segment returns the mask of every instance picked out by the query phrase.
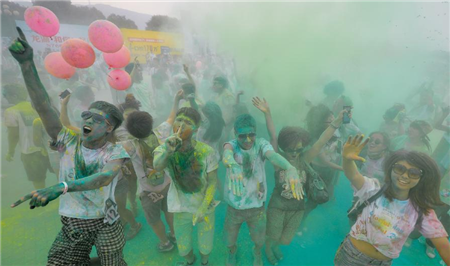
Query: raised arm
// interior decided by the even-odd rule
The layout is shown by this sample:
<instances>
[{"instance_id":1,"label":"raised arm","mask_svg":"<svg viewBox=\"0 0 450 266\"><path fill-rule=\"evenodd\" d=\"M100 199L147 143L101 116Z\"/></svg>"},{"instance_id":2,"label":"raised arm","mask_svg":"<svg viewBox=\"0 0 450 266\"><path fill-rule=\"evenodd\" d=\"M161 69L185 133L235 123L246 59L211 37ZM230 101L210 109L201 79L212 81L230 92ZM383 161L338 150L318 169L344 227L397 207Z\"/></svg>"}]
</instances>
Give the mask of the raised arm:
<instances>
[{"instance_id":1,"label":"raised arm","mask_svg":"<svg viewBox=\"0 0 450 266\"><path fill-rule=\"evenodd\" d=\"M342 124L343 114L348 111L342 110L337 117L321 135L319 139L315 142L309 150L305 152L304 156L304 160L306 163L310 163L320 152L321 150L325 145L332 137L335 132Z\"/></svg>"},{"instance_id":2,"label":"raised arm","mask_svg":"<svg viewBox=\"0 0 450 266\"><path fill-rule=\"evenodd\" d=\"M182 129L180 126L178 132L174 134L167 138L162 148L162 152L155 154L153 163L154 169L158 172L162 171L166 168L169 161L169 158L173 156L174 152L180 147L181 147L182 141L179 135Z\"/></svg>"},{"instance_id":3,"label":"raised arm","mask_svg":"<svg viewBox=\"0 0 450 266\"><path fill-rule=\"evenodd\" d=\"M63 125L68 128L78 133L82 132L81 131L80 128L77 127L72 125L70 121L70 119L68 115L68 103L70 99L71 95L70 93L68 96L61 100L61 107L60 120L62 124Z\"/></svg>"},{"instance_id":4,"label":"raised arm","mask_svg":"<svg viewBox=\"0 0 450 266\"><path fill-rule=\"evenodd\" d=\"M48 134L53 140L57 140L58 133L62 130L62 125L58 117L58 113L52 105L50 99L46 90L39 78L33 58L33 50L26 40L25 36L20 28L16 27L20 37L14 41L9 48L9 50L14 58L16 59L20 66L25 83L31 100L36 110L39 115Z\"/></svg>"},{"instance_id":5,"label":"raised arm","mask_svg":"<svg viewBox=\"0 0 450 266\"><path fill-rule=\"evenodd\" d=\"M364 183L364 178L358 170L355 161L360 161L364 162L366 160L359 155L361 151L369 141L369 137L363 142L364 135L358 135L353 138L350 136L344 146L342 154L343 160L343 168L345 175L351 183L357 190L361 189Z\"/></svg>"},{"instance_id":6,"label":"raised arm","mask_svg":"<svg viewBox=\"0 0 450 266\"><path fill-rule=\"evenodd\" d=\"M275 152L279 152L278 147L276 132L269 105L265 99L264 97L262 101L259 97L253 97L252 100L253 105L257 108L262 112L264 113L265 117L267 130L270 137L270 142L275 151Z\"/></svg>"},{"instance_id":7,"label":"raised arm","mask_svg":"<svg viewBox=\"0 0 450 266\"><path fill-rule=\"evenodd\" d=\"M172 108L168 118L167 118L166 122L172 125L174 122L176 116L176 112L178 111L179 106L179 102L183 97L183 90L180 89L176 94L174 98L174 100Z\"/></svg>"},{"instance_id":8,"label":"raised arm","mask_svg":"<svg viewBox=\"0 0 450 266\"><path fill-rule=\"evenodd\" d=\"M67 192L74 192L92 190L109 185L113 179L119 172L122 165L126 159L118 159L107 163L101 172L73 181L67 182L68 188ZM34 191L33 191L11 205L12 209L13 208L30 199L30 208L33 209L36 207L46 206L49 202L54 200L63 194L65 187L64 183L59 183L59 184L46 188Z\"/></svg>"},{"instance_id":9,"label":"raised arm","mask_svg":"<svg viewBox=\"0 0 450 266\"><path fill-rule=\"evenodd\" d=\"M189 67L185 64L183 64L183 69L187 76L190 82L195 86L195 85L194 78L193 80L191 73L190 75Z\"/></svg>"}]
</instances>

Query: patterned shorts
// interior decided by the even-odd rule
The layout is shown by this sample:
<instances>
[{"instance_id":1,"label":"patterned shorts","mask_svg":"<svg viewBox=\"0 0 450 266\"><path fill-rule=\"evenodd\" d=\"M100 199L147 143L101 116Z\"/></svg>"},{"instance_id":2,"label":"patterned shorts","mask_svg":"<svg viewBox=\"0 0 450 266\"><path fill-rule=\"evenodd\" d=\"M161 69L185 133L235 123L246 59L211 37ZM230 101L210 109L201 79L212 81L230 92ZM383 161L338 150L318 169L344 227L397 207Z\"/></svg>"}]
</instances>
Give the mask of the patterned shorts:
<instances>
[{"instance_id":1,"label":"patterned shorts","mask_svg":"<svg viewBox=\"0 0 450 266\"><path fill-rule=\"evenodd\" d=\"M102 265L107 265L122 266L127 265L123 257L123 250L125 243L122 225L118 221L112 225L103 222L103 219L80 219L61 216L61 221L63 226L52 245L48 255L48 260L47 265L90 265L90 255L93 245L95 245Z\"/></svg>"}]
</instances>

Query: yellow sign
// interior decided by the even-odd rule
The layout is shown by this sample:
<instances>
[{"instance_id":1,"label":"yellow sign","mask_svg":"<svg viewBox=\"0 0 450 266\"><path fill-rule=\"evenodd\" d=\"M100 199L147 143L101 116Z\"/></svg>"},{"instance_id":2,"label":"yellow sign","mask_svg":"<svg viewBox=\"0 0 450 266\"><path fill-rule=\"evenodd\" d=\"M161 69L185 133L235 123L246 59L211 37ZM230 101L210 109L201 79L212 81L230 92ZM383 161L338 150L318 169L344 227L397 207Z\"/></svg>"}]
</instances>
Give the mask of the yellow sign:
<instances>
[{"instance_id":1,"label":"yellow sign","mask_svg":"<svg viewBox=\"0 0 450 266\"><path fill-rule=\"evenodd\" d=\"M181 34L164 32L149 31L145 31L132 29L128 29L122 28L121 30L124 40L124 44L130 51L132 61L137 55L139 62L144 63L146 62L146 58L151 56L151 54L157 55L160 54L164 54L181 55L183 52L183 37Z\"/></svg>"}]
</instances>

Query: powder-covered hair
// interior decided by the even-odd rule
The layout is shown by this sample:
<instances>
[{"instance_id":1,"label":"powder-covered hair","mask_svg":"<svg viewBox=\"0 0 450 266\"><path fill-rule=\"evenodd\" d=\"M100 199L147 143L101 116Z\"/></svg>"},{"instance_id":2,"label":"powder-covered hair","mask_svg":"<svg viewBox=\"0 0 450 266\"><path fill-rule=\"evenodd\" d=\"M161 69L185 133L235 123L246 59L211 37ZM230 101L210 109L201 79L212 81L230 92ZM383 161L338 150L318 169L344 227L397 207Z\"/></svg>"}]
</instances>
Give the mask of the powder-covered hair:
<instances>
[{"instance_id":1,"label":"powder-covered hair","mask_svg":"<svg viewBox=\"0 0 450 266\"><path fill-rule=\"evenodd\" d=\"M142 111L135 111L128 116L126 120L126 128L129 133L136 138L141 139L148 137L152 132L153 123L153 119L151 115L149 113Z\"/></svg>"},{"instance_id":2,"label":"powder-covered hair","mask_svg":"<svg viewBox=\"0 0 450 266\"><path fill-rule=\"evenodd\" d=\"M193 108L189 107L183 107L179 109L176 114L176 117L180 115L184 115L188 117L193 120L196 126L199 126L201 121L201 117L199 112Z\"/></svg>"},{"instance_id":3,"label":"powder-covered hair","mask_svg":"<svg viewBox=\"0 0 450 266\"><path fill-rule=\"evenodd\" d=\"M100 110L104 112L109 116L107 118L109 122L110 122L114 125L114 129L113 131L119 127L122 123L124 119L122 114L116 106L110 103L103 101L97 101L92 103L89 107L89 109L96 109Z\"/></svg>"},{"instance_id":4,"label":"powder-covered hair","mask_svg":"<svg viewBox=\"0 0 450 266\"><path fill-rule=\"evenodd\" d=\"M283 127L279 133L277 142L278 142L279 147L284 151L290 146L295 145L297 145L297 143L301 142L303 147L305 147L309 144L310 140L310 137L308 132L304 129L300 127L296 127L286 126L288 127Z\"/></svg>"},{"instance_id":5,"label":"powder-covered hair","mask_svg":"<svg viewBox=\"0 0 450 266\"><path fill-rule=\"evenodd\" d=\"M247 127L253 127L256 131L256 120L249 114L242 114L237 117L234 124L234 130L237 131L237 129Z\"/></svg>"}]
</instances>

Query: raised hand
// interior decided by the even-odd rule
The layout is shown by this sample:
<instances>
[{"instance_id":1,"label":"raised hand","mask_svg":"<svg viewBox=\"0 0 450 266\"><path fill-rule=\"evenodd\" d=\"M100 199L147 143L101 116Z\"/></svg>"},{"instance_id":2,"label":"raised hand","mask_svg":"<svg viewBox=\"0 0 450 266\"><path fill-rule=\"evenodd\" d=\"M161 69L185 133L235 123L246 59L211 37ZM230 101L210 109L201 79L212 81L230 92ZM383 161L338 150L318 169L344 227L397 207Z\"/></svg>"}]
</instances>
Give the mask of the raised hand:
<instances>
[{"instance_id":1,"label":"raised hand","mask_svg":"<svg viewBox=\"0 0 450 266\"><path fill-rule=\"evenodd\" d=\"M183 64L183 69L185 73L189 73L189 67L185 64Z\"/></svg>"},{"instance_id":2,"label":"raised hand","mask_svg":"<svg viewBox=\"0 0 450 266\"><path fill-rule=\"evenodd\" d=\"M68 94L66 97L61 99L61 105L67 105L70 99L71 95L72 94ZM61 94L58 96L61 96L62 92Z\"/></svg>"},{"instance_id":3,"label":"raised hand","mask_svg":"<svg viewBox=\"0 0 450 266\"><path fill-rule=\"evenodd\" d=\"M17 31L18 31L19 37L9 46L9 50L13 57L21 64L28 61L32 61L33 59L33 50L31 46L29 45L23 32L19 27L16 27Z\"/></svg>"},{"instance_id":4,"label":"raised hand","mask_svg":"<svg viewBox=\"0 0 450 266\"><path fill-rule=\"evenodd\" d=\"M230 167L230 173L228 185L229 190L232 190L234 195L241 196L243 195L244 186L243 183L243 174L241 166L237 164L232 164Z\"/></svg>"},{"instance_id":5,"label":"raised hand","mask_svg":"<svg viewBox=\"0 0 450 266\"><path fill-rule=\"evenodd\" d=\"M181 88L180 91L179 89L175 95L175 99L174 97L175 102L179 103L178 102L182 99L183 99L184 95L184 92Z\"/></svg>"},{"instance_id":6,"label":"raised hand","mask_svg":"<svg viewBox=\"0 0 450 266\"><path fill-rule=\"evenodd\" d=\"M172 154L181 147L182 141L182 140L179 136L182 130L182 126L180 126L177 132L171 136L166 139L165 143L166 149L169 153L170 154Z\"/></svg>"},{"instance_id":7,"label":"raised hand","mask_svg":"<svg viewBox=\"0 0 450 266\"><path fill-rule=\"evenodd\" d=\"M46 206L49 202L58 198L63 192L63 186L62 188L60 183L51 187L33 191L20 199L11 205L12 209L13 208L29 200L30 200L30 209L34 209L36 207L42 207Z\"/></svg>"},{"instance_id":8,"label":"raised hand","mask_svg":"<svg viewBox=\"0 0 450 266\"><path fill-rule=\"evenodd\" d=\"M367 144L369 142L370 138L368 138L363 142L364 135L356 135L353 139L350 135L349 137L343 148L343 150L342 154L343 158L349 160L353 160L365 162L365 159L359 156L359 155L362 150Z\"/></svg>"},{"instance_id":9,"label":"raised hand","mask_svg":"<svg viewBox=\"0 0 450 266\"><path fill-rule=\"evenodd\" d=\"M264 97L262 101L259 97L253 97L252 100L253 105L265 114L270 113L270 109L269 105Z\"/></svg>"}]
</instances>

